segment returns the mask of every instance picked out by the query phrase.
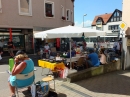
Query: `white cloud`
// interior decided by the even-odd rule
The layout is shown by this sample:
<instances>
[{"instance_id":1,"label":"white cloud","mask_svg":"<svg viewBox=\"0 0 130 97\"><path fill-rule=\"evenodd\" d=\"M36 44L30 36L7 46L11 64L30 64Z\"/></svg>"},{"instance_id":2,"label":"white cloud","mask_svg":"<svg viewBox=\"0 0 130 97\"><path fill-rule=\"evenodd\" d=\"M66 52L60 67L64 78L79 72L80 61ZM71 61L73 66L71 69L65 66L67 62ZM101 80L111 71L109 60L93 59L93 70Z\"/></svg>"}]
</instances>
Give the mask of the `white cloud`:
<instances>
[{"instance_id":1,"label":"white cloud","mask_svg":"<svg viewBox=\"0 0 130 97\"><path fill-rule=\"evenodd\" d=\"M90 20L86 20L88 21L84 21L84 27L88 27L86 28L91 27L92 21ZM75 24L75 26L82 27L83 27L83 22L80 23L76 21Z\"/></svg>"}]
</instances>

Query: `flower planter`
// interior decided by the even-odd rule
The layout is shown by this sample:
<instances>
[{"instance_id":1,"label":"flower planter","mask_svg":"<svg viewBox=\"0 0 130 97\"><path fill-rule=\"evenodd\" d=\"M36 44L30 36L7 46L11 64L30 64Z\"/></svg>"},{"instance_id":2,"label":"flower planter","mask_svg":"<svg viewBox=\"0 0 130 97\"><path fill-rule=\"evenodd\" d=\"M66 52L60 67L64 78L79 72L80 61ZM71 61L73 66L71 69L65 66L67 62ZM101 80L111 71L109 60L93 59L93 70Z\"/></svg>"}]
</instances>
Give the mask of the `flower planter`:
<instances>
[{"instance_id":1,"label":"flower planter","mask_svg":"<svg viewBox=\"0 0 130 97\"><path fill-rule=\"evenodd\" d=\"M62 20L67 20L65 19L67 18L62 16Z\"/></svg>"},{"instance_id":2,"label":"flower planter","mask_svg":"<svg viewBox=\"0 0 130 97\"><path fill-rule=\"evenodd\" d=\"M47 17L54 17L54 15L50 14L46 14Z\"/></svg>"}]
</instances>

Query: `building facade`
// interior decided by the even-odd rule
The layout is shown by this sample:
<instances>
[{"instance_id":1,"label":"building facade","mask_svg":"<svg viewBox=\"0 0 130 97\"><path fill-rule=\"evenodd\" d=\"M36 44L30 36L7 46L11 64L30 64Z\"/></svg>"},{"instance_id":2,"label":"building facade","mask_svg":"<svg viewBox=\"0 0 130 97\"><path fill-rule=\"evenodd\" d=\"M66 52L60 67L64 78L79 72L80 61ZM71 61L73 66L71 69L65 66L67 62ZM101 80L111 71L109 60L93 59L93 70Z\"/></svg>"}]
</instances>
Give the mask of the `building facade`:
<instances>
[{"instance_id":1,"label":"building facade","mask_svg":"<svg viewBox=\"0 0 130 97\"><path fill-rule=\"evenodd\" d=\"M118 36L118 35L120 31L119 24L121 23L122 19L122 11L121 11L117 9L114 9L116 10L112 13L107 13L100 15L95 16L94 21L93 19L92 25L91 25L93 29L105 31L107 36Z\"/></svg>"},{"instance_id":2,"label":"building facade","mask_svg":"<svg viewBox=\"0 0 130 97\"><path fill-rule=\"evenodd\" d=\"M123 10L122 16L122 20L126 25L126 26L123 32L123 37L124 35L123 42L123 50L124 54L123 52L123 60L124 58L123 62L124 60L123 68L126 69L130 69L130 47L129 43L130 39L130 17L129 19L130 15L130 11L129 13L130 7L130 0L123 0L122 4L123 4L122 12ZM127 43L128 41L128 45Z\"/></svg>"},{"instance_id":3,"label":"building facade","mask_svg":"<svg viewBox=\"0 0 130 97\"><path fill-rule=\"evenodd\" d=\"M7 51L7 44L6 44L9 38L13 38L12 39L15 45L16 49L25 49L27 52L32 51L33 51L34 47L33 34L34 33L38 31L42 31L54 28L59 27L70 25L74 25L74 0L11 0L11 2L10 2L7 0L0 0L0 39L3 39L5 43L4 47L4 51Z\"/></svg>"}]
</instances>

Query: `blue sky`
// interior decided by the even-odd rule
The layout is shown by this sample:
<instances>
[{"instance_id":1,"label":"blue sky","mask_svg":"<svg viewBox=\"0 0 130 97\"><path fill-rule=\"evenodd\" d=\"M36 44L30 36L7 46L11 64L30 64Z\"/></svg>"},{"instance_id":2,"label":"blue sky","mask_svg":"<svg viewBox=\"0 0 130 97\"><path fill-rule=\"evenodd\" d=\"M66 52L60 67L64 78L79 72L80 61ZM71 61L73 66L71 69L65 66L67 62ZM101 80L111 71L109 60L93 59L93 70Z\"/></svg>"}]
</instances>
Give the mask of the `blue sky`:
<instances>
[{"instance_id":1,"label":"blue sky","mask_svg":"<svg viewBox=\"0 0 130 97\"><path fill-rule=\"evenodd\" d=\"M83 15L86 14L88 15L84 17L84 27L92 26L91 25L91 24L93 20L96 15L100 15L102 14L115 12L113 11L116 9L122 10L122 0L75 0L74 7L75 26L82 26L83 24Z\"/></svg>"}]
</instances>

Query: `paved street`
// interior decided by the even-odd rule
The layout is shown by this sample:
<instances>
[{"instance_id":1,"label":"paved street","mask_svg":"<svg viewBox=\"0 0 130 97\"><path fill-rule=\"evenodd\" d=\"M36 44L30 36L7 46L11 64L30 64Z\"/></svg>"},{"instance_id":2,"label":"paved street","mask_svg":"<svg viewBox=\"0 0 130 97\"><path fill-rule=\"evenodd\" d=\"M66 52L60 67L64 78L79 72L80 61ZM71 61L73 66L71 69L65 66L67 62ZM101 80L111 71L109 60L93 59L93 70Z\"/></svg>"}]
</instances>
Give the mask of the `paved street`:
<instances>
[{"instance_id":1,"label":"paved street","mask_svg":"<svg viewBox=\"0 0 130 97\"><path fill-rule=\"evenodd\" d=\"M59 97L130 97L130 71L128 70L126 71L118 71L102 75L94 77L84 80L75 83L71 83L63 82L62 79L56 79L56 91L59 95ZM9 75L5 72L8 68L8 59L6 58L0 62L0 97L9 97L9 93L10 94L7 82L7 79ZM36 57L32 57L35 63L37 71L35 71L36 77L36 81L40 81L43 77L42 75L41 77L41 68L37 66L37 59ZM23 93L20 93L21 96L19 97L29 97L24 95ZM51 88L53 88L53 82L50 83ZM45 73L49 70L45 70L44 73Z\"/></svg>"}]
</instances>

